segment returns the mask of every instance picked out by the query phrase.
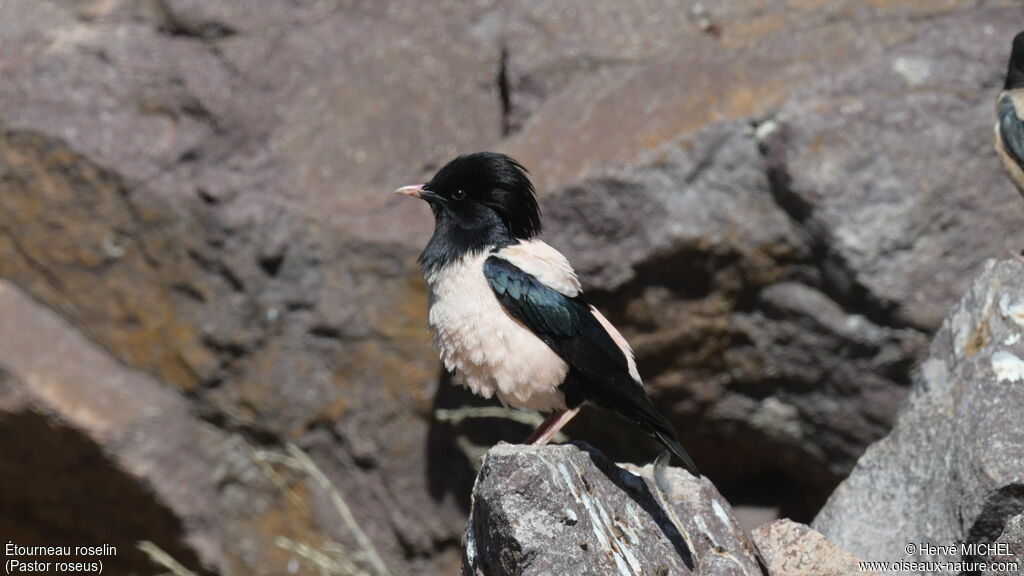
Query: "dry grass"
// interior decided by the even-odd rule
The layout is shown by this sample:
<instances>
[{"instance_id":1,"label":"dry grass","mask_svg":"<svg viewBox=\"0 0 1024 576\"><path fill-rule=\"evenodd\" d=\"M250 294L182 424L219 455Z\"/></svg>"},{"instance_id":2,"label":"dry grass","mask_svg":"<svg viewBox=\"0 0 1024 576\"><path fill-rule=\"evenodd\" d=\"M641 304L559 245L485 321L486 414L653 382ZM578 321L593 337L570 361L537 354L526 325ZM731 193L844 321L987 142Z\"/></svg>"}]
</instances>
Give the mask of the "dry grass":
<instances>
[{"instance_id":1,"label":"dry grass","mask_svg":"<svg viewBox=\"0 0 1024 576\"><path fill-rule=\"evenodd\" d=\"M537 413L510 409L496 406L488 407L466 407L454 409L436 409L433 415L437 421L456 425L467 419L482 418L494 418L505 419L535 427L539 426L544 421L544 417ZM552 439L557 442L565 442L569 439L564 433L559 432Z\"/></svg>"},{"instance_id":2,"label":"dry grass","mask_svg":"<svg viewBox=\"0 0 1024 576\"><path fill-rule=\"evenodd\" d=\"M168 574L172 576L197 576L195 573L185 567L151 541L141 541L137 543L137 548L144 553L156 564L168 570Z\"/></svg>"},{"instance_id":3,"label":"dry grass","mask_svg":"<svg viewBox=\"0 0 1024 576\"><path fill-rule=\"evenodd\" d=\"M352 550L340 543L328 542L318 547L279 536L275 543L280 547L295 554L312 566L323 576L390 576L390 573L373 543L363 530L342 495L310 457L296 445L287 443L286 454L268 450L254 450L254 460L267 476L295 506L305 508L305 504L275 469L273 463L304 475L328 495L333 507L351 534L359 548ZM360 564L365 564L368 568L361 568Z\"/></svg>"},{"instance_id":4,"label":"dry grass","mask_svg":"<svg viewBox=\"0 0 1024 576\"><path fill-rule=\"evenodd\" d=\"M296 445L288 443L285 452L250 448L253 461L287 499L291 505L308 512L308 505L290 486L288 481L277 468L283 468L297 473L309 479L328 496L333 507L355 540L357 549L353 550L343 544L329 541L316 546L282 536L276 537L275 544L282 549L290 552L306 563L322 576L392 576L373 543L362 528L342 495L310 457ZM143 540L137 546L150 560L168 571L166 576L198 576L152 542Z\"/></svg>"}]
</instances>

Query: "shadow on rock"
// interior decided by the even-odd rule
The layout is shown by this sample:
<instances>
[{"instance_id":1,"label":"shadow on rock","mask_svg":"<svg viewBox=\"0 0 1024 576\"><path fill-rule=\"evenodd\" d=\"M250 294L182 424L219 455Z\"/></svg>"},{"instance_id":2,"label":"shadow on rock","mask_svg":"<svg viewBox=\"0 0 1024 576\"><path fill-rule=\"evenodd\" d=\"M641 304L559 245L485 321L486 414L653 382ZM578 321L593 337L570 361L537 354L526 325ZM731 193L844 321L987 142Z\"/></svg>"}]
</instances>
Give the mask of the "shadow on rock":
<instances>
[{"instance_id":1,"label":"shadow on rock","mask_svg":"<svg viewBox=\"0 0 1024 576\"><path fill-rule=\"evenodd\" d=\"M652 466L640 468L630 465L619 467L587 445L518 446L501 444L489 451L474 487L471 515L464 540L463 575L492 574L523 575L559 573L586 574L628 573L725 575L762 575L750 543L727 504L707 478L697 478L680 469L666 469L660 497Z\"/></svg>"}]
</instances>

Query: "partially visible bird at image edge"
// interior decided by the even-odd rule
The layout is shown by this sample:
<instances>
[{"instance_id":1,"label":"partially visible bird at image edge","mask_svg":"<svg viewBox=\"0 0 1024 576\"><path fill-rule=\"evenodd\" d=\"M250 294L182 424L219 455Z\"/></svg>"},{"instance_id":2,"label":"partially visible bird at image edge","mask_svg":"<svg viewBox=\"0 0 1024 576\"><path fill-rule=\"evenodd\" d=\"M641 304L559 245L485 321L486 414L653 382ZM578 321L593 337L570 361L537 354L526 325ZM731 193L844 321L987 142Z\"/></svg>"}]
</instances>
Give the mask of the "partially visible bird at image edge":
<instances>
[{"instance_id":1,"label":"partially visible bird at image edge","mask_svg":"<svg viewBox=\"0 0 1024 576\"><path fill-rule=\"evenodd\" d=\"M425 200L433 211L436 229L419 258L429 289L429 322L445 368L456 373L471 391L486 398L496 396L505 405L551 413L526 442L545 445L587 402L614 411L665 445L693 475L699 475L692 460L679 443L673 427L646 395L630 346L605 317L584 299L577 276L565 256L537 238L541 231L541 215L534 189L524 167L512 158L498 153L482 152L457 157L443 167L425 184L400 188L395 193Z\"/></svg>"},{"instance_id":2,"label":"partially visible bird at image edge","mask_svg":"<svg viewBox=\"0 0 1024 576\"><path fill-rule=\"evenodd\" d=\"M1013 40L1012 50L1003 89L997 98L996 106L995 143L996 150L1008 175L1020 192L1024 195L1024 120L1024 47L1024 32L1020 32Z\"/></svg>"}]
</instances>

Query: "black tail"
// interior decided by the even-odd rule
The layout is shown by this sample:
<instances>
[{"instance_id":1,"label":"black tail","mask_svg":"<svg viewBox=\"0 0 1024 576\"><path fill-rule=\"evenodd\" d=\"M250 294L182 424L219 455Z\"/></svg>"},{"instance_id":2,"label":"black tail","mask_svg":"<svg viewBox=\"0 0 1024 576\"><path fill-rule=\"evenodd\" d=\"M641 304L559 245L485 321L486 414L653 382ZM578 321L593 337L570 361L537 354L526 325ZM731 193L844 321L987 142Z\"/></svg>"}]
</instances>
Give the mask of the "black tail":
<instances>
[{"instance_id":1,"label":"black tail","mask_svg":"<svg viewBox=\"0 0 1024 576\"><path fill-rule=\"evenodd\" d=\"M660 441L674 454L679 458L684 468L692 474L697 477L701 476L695 464L691 458L679 443L673 435L657 430L652 434Z\"/></svg>"},{"instance_id":2,"label":"black tail","mask_svg":"<svg viewBox=\"0 0 1024 576\"><path fill-rule=\"evenodd\" d=\"M700 473L692 459L678 442L673 426L669 421L653 404L641 384L624 371L609 377L594 377L571 370L562 388L569 406L573 406L573 396L581 401L587 400L617 413L637 426L646 433L658 439L670 451L677 456L685 469L695 476L700 477Z\"/></svg>"},{"instance_id":3,"label":"black tail","mask_svg":"<svg viewBox=\"0 0 1024 576\"><path fill-rule=\"evenodd\" d=\"M630 396L633 411L631 410L634 421L649 434L656 438L680 460L684 468L695 476L700 477L700 474L694 462L677 440L676 434L672 425L668 420L653 404L650 399L638 385Z\"/></svg>"},{"instance_id":4,"label":"black tail","mask_svg":"<svg viewBox=\"0 0 1024 576\"><path fill-rule=\"evenodd\" d=\"M628 420L635 424L648 434L658 439L667 448L678 457L685 469L695 476L700 477L700 473L692 459L678 442L673 426L668 420L653 404L641 385L632 379L612 389L615 395L590 396L592 400L597 404L617 412ZM592 387L589 392L595 391Z\"/></svg>"}]
</instances>

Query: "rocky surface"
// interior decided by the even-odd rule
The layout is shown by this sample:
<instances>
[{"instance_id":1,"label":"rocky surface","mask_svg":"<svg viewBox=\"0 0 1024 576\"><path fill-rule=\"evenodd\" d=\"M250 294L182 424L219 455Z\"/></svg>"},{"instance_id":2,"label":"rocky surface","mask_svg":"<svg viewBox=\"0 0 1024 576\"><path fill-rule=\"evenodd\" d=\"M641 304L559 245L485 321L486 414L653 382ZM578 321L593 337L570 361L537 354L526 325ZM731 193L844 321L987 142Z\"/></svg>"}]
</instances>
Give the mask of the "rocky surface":
<instances>
[{"instance_id":1,"label":"rocky surface","mask_svg":"<svg viewBox=\"0 0 1024 576\"><path fill-rule=\"evenodd\" d=\"M865 574L877 576L881 573L863 569L858 558L838 546L810 527L787 520L779 520L758 527L751 535L769 576L850 576Z\"/></svg>"},{"instance_id":2,"label":"rocky surface","mask_svg":"<svg viewBox=\"0 0 1024 576\"><path fill-rule=\"evenodd\" d=\"M1000 262L990 261L938 332L914 386L910 402L887 437L870 447L850 476L837 489L813 523L816 529L862 558L896 561L907 557L906 544L932 543L941 547L937 553L921 552L907 559L946 561L960 561L960 549L946 550L951 543L993 543L1003 532L1008 520L1024 511L1024 473L1019 456L1024 445L1024 430L1018 425L1024 405L1024 288L1024 263L1014 260Z\"/></svg>"},{"instance_id":3,"label":"rocky surface","mask_svg":"<svg viewBox=\"0 0 1024 576\"><path fill-rule=\"evenodd\" d=\"M201 574L232 573L244 569L246 573L273 574L299 570L301 563L342 574L354 555L381 558L373 545L366 546L363 526L346 520L347 502L334 485L345 480L329 460L324 469L312 463L307 453L317 450L315 442L277 446L255 443L238 433L228 432L194 416L188 401L144 373L126 368L59 317L10 284L0 281L0 420L0 474L5 487L0 503L0 530L22 546L61 544L118 547L118 556L105 559L106 568L117 573L156 573L158 568L137 546L138 540L149 540L185 567Z\"/></svg>"},{"instance_id":4,"label":"rocky surface","mask_svg":"<svg viewBox=\"0 0 1024 576\"><path fill-rule=\"evenodd\" d=\"M754 576L761 574L750 543L732 515L729 506L706 477L698 479L680 469L619 467L586 445L536 446L499 445L488 452L473 490L473 504L464 542L463 575L521 575L567 573L584 575L615 574L689 574Z\"/></svg>"},{"instance_id":5,"label":"rocky surface","mask_svg":"<svg viewBox=\"0 0 1024 576\"><path fill-rule=\"evenodd\" d=\"M899 0L868 3L851 0L794 4L780 0L753 3L743 0L701 3L676 0L644 0L645 9L624 12L615 4L542 6L526 2L506 2L507 75L513 124L523 123L503 147L535 168L542 190L553 191L615 166L640 162L645 155L683 135L720 122L760 120L811 85L829 84L836 78L887 53L900 53L902 45L933 26L967 20L994 9L1018 16L1011 1ZM953 37L934 47L951 54L962 37ZM992 71L1005 67L1002 55ZM975 63L976 70L988 69L988 64ZM1005 42L992 45L1004 52Z\"/></svg>"},{"instance_id":6,"label":"rocky surface","mask_svg":"<svg viewBox=\"0 0 1024 576\"><path fill-rule=\"evenodd\" d=\"M146 375L125 368L50 312L4 281L0 284L0 391L0 433L3 437L0 476L5 479L4 494L0 502L0 531L14 536L18 545L29 546L56 539L80 545L114 545L122 552L107 567L117 572L145 572L152 568L134 544L143 535L190 567L214 568L224 543L216 521L216 493L207 469L216 463L201 451L183 462L177 455L196 446L209 446L216 433L190 416L186 401ZM67 522L67 518L104 517L103 525L92 522Z\"/></svg>"},{"instance_id":7,"label":"rocky surface","mask_svg":"<svg viewBox=\"0 0 1024 576\"><path fill-rule=\"evenodd\" d=\"M514 153L531 168L542 191L550 241L577 262L588 292L635 345L641 372L703 469L731 499L808 519L868 444L888 431L930 334L985 259L1024 245L1020 203L991 153L991 104L1020 12L1015 0L929 0L786 2L652 0L626 13L617 2L564 3L269 0L255 10L243 0L86 0L64 3L6 0L0 11L0 277L64 319L63 326L107 358L126 390L156 388L182 408L174 413L210 434L210 449L169 453L182 469L208 469L206 454L240 463L229 481L214 475L211 499L263 502L248 520L223 522L229 540L249 543L208 550L182 543L182 557L230 574L309 572L338 539L357 546L317 483L299 470L287 498L258 471L216 446L254 446L289 475L297 462L286 446L298 445L352 505L352 513L391 571L446 574L457 570L476 450L526 434L526 425L450 415L470 401L443 377L424 326L425 292L413 259L431 228L426 208L387 195L460 151L491 147ZM569 430L619 459L647 460L657 448L626 429L609 433L602 413L590 410ZM166 492L161 506L182 528L152 536L162 542L194 542L189 504ZM18 411L72 423L72 405L30 402ZM118 454L82 426L67 424L66 434ZM148 487L149 477L110 456L129 482ZM282 532L307 555L269 544ZM81 522L64 516L49 521L65 530ZM13 382L26 387L27 375L7 367ZM49 356L50 370L63 370L61 357ZM3 474L0 495L15 493Z\"/></svg>"},{"instance_id":8,"label":"rocky surface","mask_svg":"<svg viewBox=\"0 0 1024 576\"><path fill-rule=\"evenodd\" d=\"M784 187L780 201L828 248L821 264L832 295L857 306L865 315L885 325L934 330L977 274L979 253L1001 257L1020 246L1021 205L1006 196L1006 179L992 169L990 116L992 112L991 92L981 88L1001 81L977 63L999 61L1005 50L993 13L981 11L930 23L916 39L835 79L823 90L806 91L783 106L765 130L765 145L774 178ZM1009 234L984 235L972 233L988 225Z\"/></svg>"},{"instance_id":9,"label":"rocky surface","mask_svg":"<svg viewBox=\"0 0 1024 576\"><path fill-rule=\"evenodd\" d=\"M1020 514L1007 521L1003 532L995 543L1007 546L1005 550L997 548L979 560L987 562L991 566L995 564L1002 564L996 568L991 568L983 572L983 576L1019 576L1024 575L1024 562L1020 562L1024 555L1024 514ZM1017 561L1016 569L1008 568L1004 563Z\"/></svg>"}]
</instances>

